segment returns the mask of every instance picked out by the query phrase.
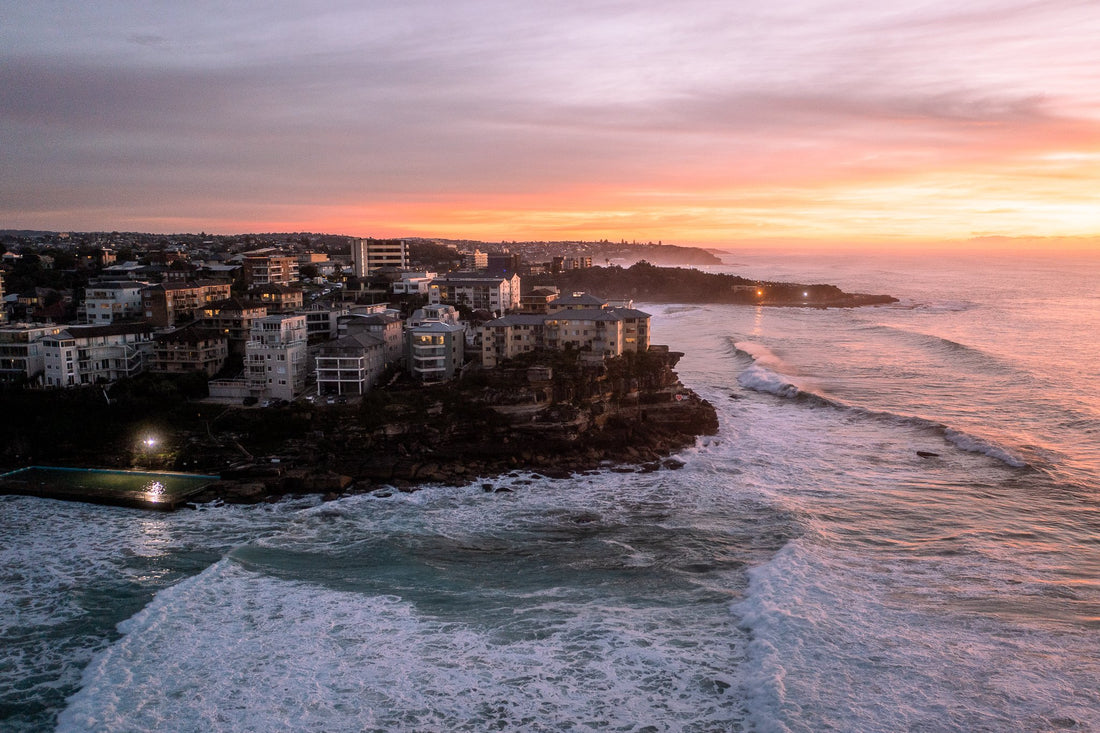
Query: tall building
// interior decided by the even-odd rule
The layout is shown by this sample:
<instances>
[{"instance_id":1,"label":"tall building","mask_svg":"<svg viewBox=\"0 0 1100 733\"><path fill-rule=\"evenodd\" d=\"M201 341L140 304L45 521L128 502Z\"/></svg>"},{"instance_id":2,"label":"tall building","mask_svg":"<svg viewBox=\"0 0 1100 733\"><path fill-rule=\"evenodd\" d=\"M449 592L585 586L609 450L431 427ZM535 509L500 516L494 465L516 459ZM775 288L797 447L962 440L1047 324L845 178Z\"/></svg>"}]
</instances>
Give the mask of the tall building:
<instances>
[{"instance_id":1,"label":"tall building","mask_svg":"<svg viewBox=\"0 0 1100 733\"><path fill-rule=\"evenodd\" d=\"M246 346L245 362L250 391L255 395L273 398L291 400L305 388L308 364L306 316L281 314L265 316L253 322L250 340Z\"/></svg>"},{"instance_id":2,"label":"tall building","mask_svg":"<svg viewBox=\"0 0 1100 733\"><path fill-rule=\"evenodd\" d=\"M351 248L354 276L362 278L383 267L392 267L400 269L408 269L407 241L403 240L390 240L358 239L352 240Z\"/></svg>"}]
</instances>

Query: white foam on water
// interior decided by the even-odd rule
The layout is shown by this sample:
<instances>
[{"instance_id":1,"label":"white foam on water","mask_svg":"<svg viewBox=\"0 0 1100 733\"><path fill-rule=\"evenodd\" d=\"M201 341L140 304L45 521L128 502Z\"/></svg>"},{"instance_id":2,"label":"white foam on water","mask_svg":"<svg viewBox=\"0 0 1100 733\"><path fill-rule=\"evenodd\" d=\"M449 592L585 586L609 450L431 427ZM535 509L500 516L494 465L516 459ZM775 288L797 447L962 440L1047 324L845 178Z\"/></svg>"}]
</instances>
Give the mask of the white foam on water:
<instances>
[{"instance_id":1,"label":"white foam on water","mask_svg":"<svg viewBox=\"0 0 1100 733\"><path fill-rule=\"evenodd\" d=\"M264 535L282 524L310 500L252 507L223 507L219 509L168 514L16 496L0 498L0 587L0 638L4 638L4 662L0 666L0 703L16 717L0 722L0 727L31 731L42 729L55 706L74 690L84 665L119 635L114 625L146 603L158 590L199 569L222 551L256 534Z\"/></svg>"},{"instance_id":2,"label":"white foam on water","mask_svg":"<svg viewBox=\"0 0 1100 733\"><path fill-rule=\"evenodd\" d=\"M944 431L944 439L964 451L983 454L1000 461L1013 468L1023 468L1028 466L1027 462L1003 447L961 431L949 428Z\"/></svg>"},{"instance_id":3,"label":"white foam on water","mask_svg":"<svg viewBox=\"0 0 1100 733\"><path fill-rule=\"evenodd\" d=\"M950 603L934 589L943 579L941 561L891 563L830 550L812 536L790 542L771 562L750 572L750 595L732 609L750 635L749 661L743 673L749 723L753 730L809 733L824 730L846 730L884 733L901 730L956 730L979 731L1074 729L1091 731L1100 724L1100 695L1090 681L1100 676L1100 644L1081 629L1061 633L1041 625L1014 624L956 602ZM972 568L984 574L997 572L982 561ZM940 589L951 596L966 595L968 588ZM988 580L972 582L988 592Z\"/></svg>"},{"instance_id":4,"label":"white foam on water","mask_svg":"<svg viewBox=\"0 0 1100 733\"><path fill-rule=\"evenodd\" d=\"M717 615L710 630L690 609L642 608L555 601L552 588L503 627L489 627L421 614L413 605L394 596L368 596L275 579L226 561L159 594L150 605L120 627L126 636L97 656L84 672L82 687L60 716L58 731L173 729L177 731L364 730L593 730L597 729L638 730L732 729L739 714L734 692L732 639L722 644L723 633L734 631Z\"/></svg>"}]
</instances>

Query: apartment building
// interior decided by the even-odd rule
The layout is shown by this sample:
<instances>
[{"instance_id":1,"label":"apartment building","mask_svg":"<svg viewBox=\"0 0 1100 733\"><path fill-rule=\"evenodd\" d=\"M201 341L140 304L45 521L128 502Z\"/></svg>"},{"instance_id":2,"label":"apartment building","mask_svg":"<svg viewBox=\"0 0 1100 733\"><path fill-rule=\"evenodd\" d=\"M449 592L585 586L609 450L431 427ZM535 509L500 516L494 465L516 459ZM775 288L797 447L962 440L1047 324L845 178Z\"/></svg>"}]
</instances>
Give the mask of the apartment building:
<instances>
[{"instance_id":1,"label":"apartment building","mask_svg":"<svg viewBox=\"0 0 1100 733\"><path fill-rule=\"evenodd\" d=\"M351 248L351 253L353 265L353 272L356 277L363 278L384 267L390 267L403 270L408 268L408 249L406 240L391 239L387 240L368 239L352 239Z\"/></svg>"},{"instance_id":2,"label":"apartment building","mask_svg":"<svg viewBox=\"0 0 1100 733\"><path fill-rule=\"evenodd\" d=\"M202 373L211 377L216 374L225 366L229 353L227 336L217 329L197 324L190 324L180 328L155 334L154 339L154 356L150 371L169 374Z\"/></svg>"},{"instance_id":3,"label":"apartment building","mask_svg":"<svg viewBox=\"0 0 1100 733\"><path fill-rule=\"evenodd\" d=\"M253 321L250 340L246 346L245 361L247 380L251 393L259 397L291 400L305 389L308 367L306 316L302 315L279 314L266 316Z\"/></svg>"},{"instance_id":4,"label":"apartment building","mask_svg":"<svg viewBox=\"0 0 1100 733\"><path fill-rule=\"evenodd\" d=\"M255 321L268 315L266 305L242 301L236 298L229 298L206 305L199 313L202 324L214 328L224 334L228 340L229 354L244 355L247 343L251 338L252 327Z\"/></svg>"},{"instance_id":5,"label":"apartment building","mask_svg":"<svg viewBox=\"0 0 1100 733\"><path fill-rule=\"evenodd\" d=\"M443 381L453 378L461 367L464 359L465 337L465 329L459 325L434 321L428 321L406 331L406 368L410 375L423 381Z\"/></svg>"},{"instance_id":6,"label":"apartment building","mask_svg":"<svg viewBox=\"0 0 1100 733\"><path fill-rule=\"evenodd\" d=\"M250 251L244 254L243 263L245 280L250 286L269 285L288 285L299 281L299 261L296 256L286 255L272 248Z\"/></svg>"},{"instance_id":7,"label":"apartment building","mask_svg":"<svg viewBox=\"0 0 1100 733\"><path fill-rule=\"evenodd\" d=\"M65 327L57 325L44 326L24 323L18 323L0 327L0 382L38 384L43 381L45 366L44 356L41 342L45 337L58 335Z\"/></svg>"},{"instance_id":8,"label":"apartment building","mask_svg":"<svg viewBox=\"0 0 1100 733\"><path fill-rule=\"evenodd\" d=\"M646 352L650 345L650 315L637 309L608 307L606 301L581 293L574 294L549 302L549 313L513 314L490 321L482 326L481 357L483 366L494 367L502 360L513 358L521 354L541 349L554 350L577 349L603 358L619 356L626 352Z\"/></svg>"},{"instance_id":9,"label":"apartment building","mask_svg":"<svg viewBox=\"0 0 1100 733\"><path fill-rule=\"evenodd\" d=\"M383 373L387 363L383 341L367 331L357 331L346 336L321 345L316 356L315 368L317 395L361 395L370 389Z\"/></svg>"},{"instance_id":10,"label":"apartment building","mask_svg":"<svg viewBox=\"0 0 1100 733\"><path fill-rule=\"evenodd\" d=\"M164 328L187 322L198 317L200 311L210 304L230 297L230 284L212 281L200 281L191 283L163 283L142 289L142 299L145 318L156 326Z\"/></svg>"},{"instance_id":11,"label":"apartment building","mask_svg":"<svg viewBox=\"0 0 1100 733\"><path fill-rule=\"evenodd\" d=\"M436 279L430 284L428 292L429 302L433 304L444 303L452 305L463 305L475 310L485 310L498 315L515 310L520 306L520 277L516 274L505 276L479 275L471 273L453 273Z\"/></svg>"},{"instance_id":12,"label":"apartment building","mask_svg":"<svg viewBox=\"0 0 1100 733\"><path fill-rule=\"evenodd\" d=\"M89 284L85 291L85 296L83 310L86 323L101 325L122 321L138 319L145 317L145 312L142 293L143 289L149 287L149 283L136 281L124 281L122 282L102 282Z\"/></svg>"},{"instance_id":13,"label":"apartment building","mask_svg":"<svg viewBox=\"0 0 1100 733\"><path fill-rule=\"evenodd\" d=\"M65 326L59 333L45 337L41 340L44 365L44 384L48 387L68 387L87 384L110 383L125 377L133 377L145 370L153 355L154 347L153 335L154 327L148 323L134 324L84 325Z\"/></svg>"}]
</instances>

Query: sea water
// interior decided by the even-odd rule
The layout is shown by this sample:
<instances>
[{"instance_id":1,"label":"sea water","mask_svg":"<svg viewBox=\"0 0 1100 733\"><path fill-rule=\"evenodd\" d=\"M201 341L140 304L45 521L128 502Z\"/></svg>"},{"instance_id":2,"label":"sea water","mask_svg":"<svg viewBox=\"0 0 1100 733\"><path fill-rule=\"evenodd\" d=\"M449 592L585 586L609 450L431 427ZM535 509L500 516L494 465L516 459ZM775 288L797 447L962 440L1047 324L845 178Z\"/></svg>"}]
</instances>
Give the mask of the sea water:
<instances>
[{"instance_id":1,"label":"sea water","mask_svg":"<svg viewBox=\"0 0 1100 733\"><path fill-rule=\"evenodd\" d=\"M717 406L722 428L682 453L684 469L644 474L603 473L554 481L524 472L497 480L512 493L485 493L480 485L358 496L322 504L314 497L249 507L214 507L165 515L20 497L0 498L0 728L7 730L251 730L974 731L1100 730L1100 397L1100 268L1096 259L811 257L732 253L723 269L758 279L835 283L848 290L891 293L901 302L876 308L830 309L652 305L654 341L684 352L680 378Z\"/></svg>"}]
</instances>

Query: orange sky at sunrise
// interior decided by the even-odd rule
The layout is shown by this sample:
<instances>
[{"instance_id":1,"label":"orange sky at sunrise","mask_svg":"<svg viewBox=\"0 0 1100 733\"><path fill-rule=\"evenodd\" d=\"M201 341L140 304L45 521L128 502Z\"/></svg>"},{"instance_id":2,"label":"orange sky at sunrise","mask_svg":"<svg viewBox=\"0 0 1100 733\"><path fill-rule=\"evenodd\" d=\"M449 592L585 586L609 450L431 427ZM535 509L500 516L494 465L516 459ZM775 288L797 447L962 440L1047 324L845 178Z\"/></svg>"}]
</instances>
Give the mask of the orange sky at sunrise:
<instances>
[{"instance_id":1,"label":"orange sky at sunrise","mask_svg":"<svg viewBox=\"0 0 1100 733\"><path fill-rule=\"evenodd\" d=\"M309 231L364 236L425 236L495 240L619 239L705 245L798 243L832 247L925 248L948 241L1001 250L1018 246L1100 250L1100 88L1096 84L1100 12L1087 2L883 3L873 8L854 2L737 3L565 2L552 7L480 0L454 3L250 3L222 6L105 3L10 7L0 31L0 170L0 228L177 232Z\"/></svg>"}]
</instances>

